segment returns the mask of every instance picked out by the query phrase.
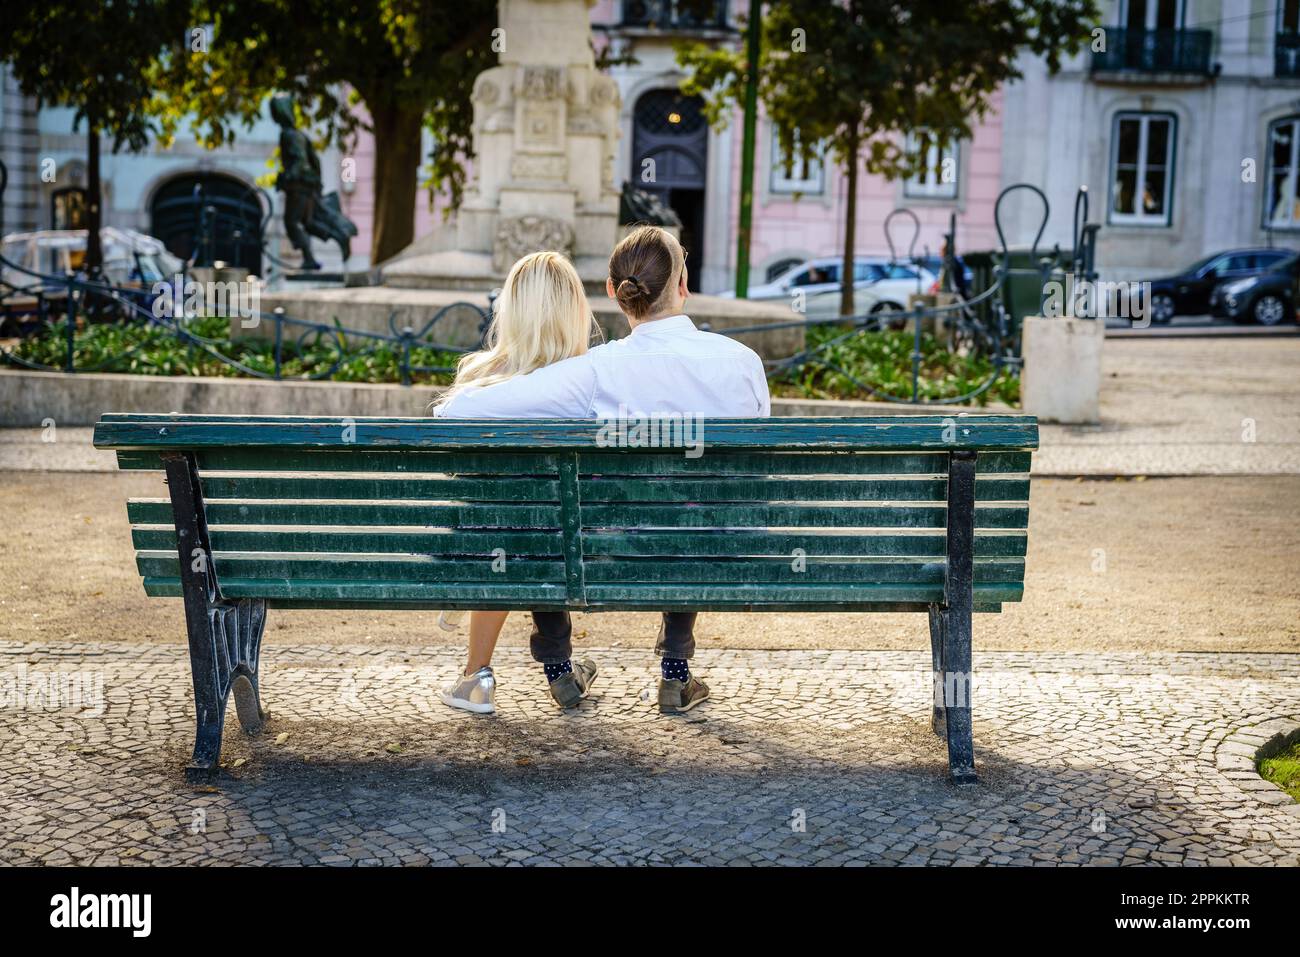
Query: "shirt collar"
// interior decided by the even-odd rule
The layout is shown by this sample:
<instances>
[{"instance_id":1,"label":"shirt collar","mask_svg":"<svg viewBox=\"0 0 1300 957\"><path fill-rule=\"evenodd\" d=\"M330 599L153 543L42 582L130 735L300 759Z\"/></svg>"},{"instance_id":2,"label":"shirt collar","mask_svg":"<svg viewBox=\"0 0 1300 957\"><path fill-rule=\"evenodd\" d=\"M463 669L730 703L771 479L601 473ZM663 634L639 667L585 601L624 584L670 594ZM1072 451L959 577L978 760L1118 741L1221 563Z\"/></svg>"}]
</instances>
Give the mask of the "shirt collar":
<instances>
[{"instance_id":1,"label":"shirt collar","mask_svg":"<svg viewBox=\"0 0 1300 957\"><path fill-rule=\"evenodd\" d=\"M691 318L685 314L679 314L659 319L641 323L631 330L630 335L670 334L696 330Z\"/></svg>"}]
</instances>

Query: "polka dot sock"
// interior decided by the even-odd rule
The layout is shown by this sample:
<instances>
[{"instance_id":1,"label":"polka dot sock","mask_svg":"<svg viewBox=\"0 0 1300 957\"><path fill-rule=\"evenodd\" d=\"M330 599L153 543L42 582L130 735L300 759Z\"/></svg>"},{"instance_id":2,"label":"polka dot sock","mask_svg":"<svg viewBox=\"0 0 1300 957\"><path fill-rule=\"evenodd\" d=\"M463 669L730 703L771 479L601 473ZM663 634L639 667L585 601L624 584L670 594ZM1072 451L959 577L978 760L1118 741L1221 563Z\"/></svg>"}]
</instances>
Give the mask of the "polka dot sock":
<instances>
[{"instance_id":1,"label":"polka dot sock","mask_svg":"<svg viewBox=\"0 0 1300 957\"><path fill-rule=\"evenodd\" d=\"M553 682L564 675L572 673L572 669L571 660L567 659L559 663L543 663L544 669L548 683Z\"/></svg>"},{"instance_id":2,"label":"polka dot sock","mask_svg":"<svg viewBox=\"0 0 1300 957\"><path fill-rule=\"evenodd\" d=\"M685 682L690 678L688 659L682 659L663 657L661 661L661 667L662 677L666 680L677 680Z\"/></svg>"}]
</instances>

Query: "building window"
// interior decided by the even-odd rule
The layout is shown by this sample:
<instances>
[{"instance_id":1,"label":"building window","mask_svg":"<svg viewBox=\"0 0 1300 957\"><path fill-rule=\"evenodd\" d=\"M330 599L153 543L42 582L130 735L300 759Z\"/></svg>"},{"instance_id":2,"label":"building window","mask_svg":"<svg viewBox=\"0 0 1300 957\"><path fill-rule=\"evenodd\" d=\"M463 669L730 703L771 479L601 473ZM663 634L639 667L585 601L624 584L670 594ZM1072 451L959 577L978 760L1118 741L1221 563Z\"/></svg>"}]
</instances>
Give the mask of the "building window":
<instances>
[{"instance_id":1,"label":"building window","mask_svg":"<svg viewBox=\"0 0 1300 957\"><path fill-rule=\"evenodd\" d=\"M1146 225L1169 225L1171 221L1172 187L1174 168L1176 121L1171 114L1141 113L1121 113L1116 117L1112 140L1112 180L1109 221L1113 224Z\"/></svg>"},{"instance_id":2,"label":"building window","mask_svg":"<svg viewBox=\"0 0 1300 957\"><path fill-rule=\"evenodd\" d=\"M1286 77L1300 77L1300 0L1282 0L1278 4L1275 43L1275 75Z\"/></svg>"},{"instance_id":3,"label":"building window","mask_svg":"<svg viewBox=\"0 0 1300 957\"><path fill-rule=\"evenodd\" d=\"M1300 163L1297 158L1300 151L1300 116L1290 116L1272 123L1269 128L1267 187L1264 211L1264 227L1272 229L1300 229Z\"/></svg>"},{"instance_id":4,"label":"building window","mask_svg":"<svg viewBox=\"0 0 1300 957\"><path fill-rule=\"evenodd\" d=\"M1129 29L1134 31L1166 29L1176 29L1183 26L1185 0L1128 0L1123 5L1121 20Z\"/></svg>"},{"instance_id":5,"label":"building window","mask_svg":"<svg viewBox=\"0 0 1300 957\"><path fill-rule=\"evenodd\" d=\"M937 136L931 133L908 133L906 145L909 154L918 157L923 164L920 172L905 181L904 196L914 198L943 199L956 199L958 194L958 175L959 151L956 143L941 145Z\"/></svg>"},{"instance_id":6,"label":"building window","mask_svg":"<svg viewBox=\"0 0 1300 957\"><path fill-rule=\"evenodd\" d=\"M805 159L797 155L789 157L782 148L775 126L771 128L771 168L770 193L820 195L824 187L824 166L821 149L813 159ZM798 139L797 132L795 138L797 145Z\"/></svg>"},{"instance_id":7,"label":"building window","mask_svg":"<svg viewBox=\"0 0 1300 957\"><path fill-rule=\"evenodd\" d=\"M63 187L54 191L50 197L50 214L51 228L55 230L71 230L87 228L86 213L86 190L79 187Z\"/></svg>"}]
</instances>

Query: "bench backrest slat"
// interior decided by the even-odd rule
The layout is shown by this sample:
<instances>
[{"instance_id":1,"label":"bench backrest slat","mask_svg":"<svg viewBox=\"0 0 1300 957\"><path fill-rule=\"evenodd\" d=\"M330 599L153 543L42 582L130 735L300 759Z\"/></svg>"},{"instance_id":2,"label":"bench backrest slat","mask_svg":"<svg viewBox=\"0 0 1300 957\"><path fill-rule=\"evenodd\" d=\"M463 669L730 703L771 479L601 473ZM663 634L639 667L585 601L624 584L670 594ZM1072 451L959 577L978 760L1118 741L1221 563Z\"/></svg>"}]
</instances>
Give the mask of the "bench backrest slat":
<instances>
[{"instance_id":1,"label":"bench backrest slat","mask_svg":"<svg viewBox=\"0 0 1300 957\"><path fill-rule=\"evenodd\" d=\"M698 458L679 448L627 448L597 444L597 423L532 420L512 422L284 417L107 416L96 429L96 446L117 449L122 468L158 469L164 453L193 455L202 488L218 583L226 598L259 597L284 606L338 607L843 608L909 610L944 600L949 452L976 449L974 585L976 610L991 610L1022 596L1028 511L1030 451L1036 446L1036 423L1028 416L935 416L784 420L706 420ZM149 499L129 503L138 566L149 594L179 594L180 560L169 500Z\"/></svg>"}]
</instances>

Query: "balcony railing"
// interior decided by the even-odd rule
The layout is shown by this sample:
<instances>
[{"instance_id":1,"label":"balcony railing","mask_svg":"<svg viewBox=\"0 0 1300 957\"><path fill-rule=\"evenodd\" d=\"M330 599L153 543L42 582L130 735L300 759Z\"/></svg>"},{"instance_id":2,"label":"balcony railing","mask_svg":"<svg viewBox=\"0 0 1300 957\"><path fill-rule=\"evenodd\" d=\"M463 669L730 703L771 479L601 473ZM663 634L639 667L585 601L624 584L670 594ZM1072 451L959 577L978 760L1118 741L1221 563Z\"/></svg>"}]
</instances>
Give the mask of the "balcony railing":
<instances>
[{"instance_id":1,"label":"balcony railing","mask_svg":"<svg viewBox=\"0 0 1300 957\"><path fill-rule=\"evenodd\" d=\"M1105 27L1105 48L1092 54L1092 73L1118 73L1127 72L1151 74L1156 73L1209 76L1212 72L1211 53L1213 38L1212 31L1203 29L1172 29L1136 30L1120 27Z\"/></svg>"},{"instance_id":2,"label":"balcony railing","mask_svg":"<svg viewBox=\"0 0 1300 957\"><path fill-rule=\"evenodd\" d=\"M1275 39L1275 77L1300 77L1300 34L1278 34Z\"/></svg>"},{"instance_id":3,"label":"balcony railing","mask_svg":"<svg viewBox=\"0 0 1300 957\"><path fill-rule=\"evenodd\" d=\"M727 0L624 0L621 25L626 26L675 31L685 31L707 29L723 29L727 27Z\"/></svg>"}]
</instances>

